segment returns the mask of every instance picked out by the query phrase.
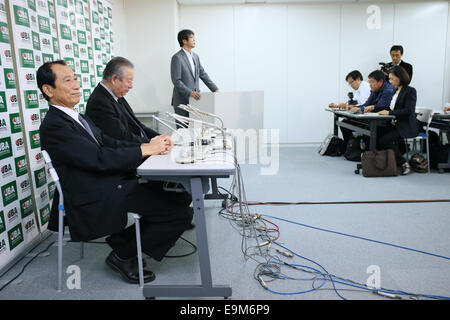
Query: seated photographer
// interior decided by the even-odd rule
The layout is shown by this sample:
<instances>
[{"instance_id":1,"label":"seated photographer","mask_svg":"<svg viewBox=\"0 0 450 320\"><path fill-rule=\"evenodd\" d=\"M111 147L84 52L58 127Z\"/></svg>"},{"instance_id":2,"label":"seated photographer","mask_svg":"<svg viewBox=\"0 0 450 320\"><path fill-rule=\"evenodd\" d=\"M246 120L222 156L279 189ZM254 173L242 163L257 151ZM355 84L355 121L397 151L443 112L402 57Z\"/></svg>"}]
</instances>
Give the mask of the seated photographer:
<instances>
[{"instance_id":1,"label":"seated photographer","mask_svg":"<svg viewBox=\"0 0 450 320\"><path fill-rule=\"evenodd\" d=\"M370 88L369 83L363 80L363 76L358 70L354 70L347 75L345 79L348 84L355 92L349 92L348 96L350 100L346 103L341 103L337 104L331 103L329 104L329 108L346 108L350 105L354 105L363 104L367 100L370 95Z\"/></svg>"},{"instance_id":2,"label":"seated photographer","mask_svg":"<svg viewBox=\"0 0 450 320\"><path fill-rule=\"evenodd\" d=\"M378 142L381 149L391 149L394 151L397 165L401 165L401 174L406 175L411 171L410 166L403 156L399 148L399 142L402 142L404 138L411 138L417 136L418 132L418 126L415 111L417 97L415 88L409 86L410 80L409 76L405 70L398 65L391 69L389 75L390 83L397 89L392 99L391 106L391 110L382 110L377 113L381 115L396 115L395 124L383 129Z\"/></svg>"},{"instance_id":3,"label":"seated photographer","mask_svg":"<svg viewBox=\"0 0 450 320\"><path fill-rule=\"evenodd\" d=\"M352 107L346 108L351 112L357 113L358 112L366 113L369 112L377 112L383 110L388 110L390 106L393 95L394 95L395 89L389 82L385 81L385 78L383 72L379 70L374 70L376 71L371 72L368 77L371 90L371 94L365 103ZM341 131L343 136L344 141L346 145L352 136L352 131L349 129L341 127Z\"/></svg>"},{"instance_id":4,"label":"seated photographer","mask_svg":"<svg viewBox=\"0 0 450 320\"><path fill-rule=\"evenodd\" d=\"M389 73L392 68L396 66L400 66L403 67L411 79L412 79L413 72L413 68L411 64L405 62L401 59L403 55L403 47L400 45L393 45L390 50L390 54L392 61L393 62L387 63L379 63L382 65L381 69L384 73L386 77L386 80L389 81Z\"/></svg>"}]
</instances>

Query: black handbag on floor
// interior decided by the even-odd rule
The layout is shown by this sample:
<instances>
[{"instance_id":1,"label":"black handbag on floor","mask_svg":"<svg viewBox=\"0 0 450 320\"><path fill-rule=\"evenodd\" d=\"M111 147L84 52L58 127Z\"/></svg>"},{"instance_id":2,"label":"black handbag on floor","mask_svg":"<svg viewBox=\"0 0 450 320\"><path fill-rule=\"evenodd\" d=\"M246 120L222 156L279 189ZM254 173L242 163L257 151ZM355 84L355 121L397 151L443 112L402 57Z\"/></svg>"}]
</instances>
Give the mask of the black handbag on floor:
<instances>
[{"instance_id":1,"label":"black handbag on floor","mask_svg":"<svg viewBox=\"0 0 450 320\"><path fill-rule=\"evenodd\" d=\"M397 168L394 151L390 149L386 150L376 151L364 151L361 157L362 172L363 176L368 177L381 177L396 176L398 175Z\"/></svg>"}]
</instances>

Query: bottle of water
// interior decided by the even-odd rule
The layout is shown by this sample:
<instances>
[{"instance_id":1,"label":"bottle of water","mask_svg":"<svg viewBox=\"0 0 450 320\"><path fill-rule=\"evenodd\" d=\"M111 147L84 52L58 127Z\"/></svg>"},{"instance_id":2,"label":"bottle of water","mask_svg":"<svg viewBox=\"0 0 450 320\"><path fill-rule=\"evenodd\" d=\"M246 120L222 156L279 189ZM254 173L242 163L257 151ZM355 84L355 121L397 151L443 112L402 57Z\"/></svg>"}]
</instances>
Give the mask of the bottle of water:
<instances>
[{"instance_id":1,"label":"bottle of water","mask_svg":"<svg viewBox=\"0 0 450 320\"><path fill-rule=\"evenodd\" d=\"M361 150L365 150L366 148L365 142L363 138L361 138L360 141L360 148Z\"/></svg>"}]
</instances>

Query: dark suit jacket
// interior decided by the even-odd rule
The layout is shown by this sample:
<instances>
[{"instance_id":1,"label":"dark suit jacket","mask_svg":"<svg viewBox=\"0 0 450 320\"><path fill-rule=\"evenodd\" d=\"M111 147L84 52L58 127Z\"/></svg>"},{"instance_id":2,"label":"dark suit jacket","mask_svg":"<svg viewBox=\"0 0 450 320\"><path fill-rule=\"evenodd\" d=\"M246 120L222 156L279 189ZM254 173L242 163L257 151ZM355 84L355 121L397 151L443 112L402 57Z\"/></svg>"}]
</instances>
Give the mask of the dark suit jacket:
<instances>
[{"instance_id":1,"label":"dark suit jacket","mask_svg":"<svg viewBox=\"0 0 450 320\"><path fill-rule=\"evenodd\" d=\"M372 91L369 97L364 104L358 106L359 108L374 105L374 110L371 112L377 112L383 110L389 110L390 104L393 96L395 92L395 88L388 82L385 81L379 91Z\"/></svg>"},{"instance_id":2,"label":"dark suit jacket","mask_svg":"<svg viewBox=\"0 0 450 320\"><path fill-rule=\"evenodd\" d=\"M98 142L94 140L84 128L65 113L50 105L49 111L40 127L41 149L47 151L59 176L63 191L66 216L65 221L69 228L72 240L77 241L85 241L94 239L120 231L126 226L127 216L125 199L127 192L137 184L137 179L133 174L142 161L142 154L138 143L116 140L105 135L86 117L89 124ZM59 196L56 191L51 211L48 229L58 231L58 202Z\"/></svg>"},{"instance_id":3,"label":"dark suit jacket","mask_svg":"<svg viewBox=\"0 0 450 320\"><path fill-rule=\"evenodd\" d=\"M413 70L413 68L411 64L407 63L402 60L401 61L399 65L400 66L405 69L405 70L408 74L409 75L411 80L412 80Z\"/></svg>"},{"instance_id":4,"label":"dark suit jacket","mask_svg":"<svg viewBox=\"0 0 450 320\"><path fill-rule=\"evenodd\" d=\"M119 140L136 141L134 142L145 143L155 136L159 135L158 133L140 122L135 115L125 98L120 98L121 104L115 101L109 92L99 83L92 93L86 105L86 114L104 134ZM146 134L148 139L141 136L141 128Z\"/></svg>"},{"instance_id":5,"label":"dark suit jacket","mask_svg":"<svg viewBox=\"0 0 450 320\"><path fill-rule=\"evenodd\" d=\"M405 138L409 138L416 137L418 133L418 126L415 111L417 97L415 88L408 86L403 87L398 96L395 104L394 109L389 112L390 115L396 115L396 129L399 133L401 137Z\"/></svg>"}]
</instances>

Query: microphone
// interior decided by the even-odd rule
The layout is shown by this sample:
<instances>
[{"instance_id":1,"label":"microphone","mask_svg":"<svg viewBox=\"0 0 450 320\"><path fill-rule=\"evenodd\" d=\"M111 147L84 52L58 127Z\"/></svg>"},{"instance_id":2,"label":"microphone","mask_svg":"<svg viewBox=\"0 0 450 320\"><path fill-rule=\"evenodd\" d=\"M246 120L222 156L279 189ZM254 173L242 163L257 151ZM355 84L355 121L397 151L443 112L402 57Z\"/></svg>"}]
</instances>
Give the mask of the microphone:
<instances>
[{"instance_id":1,"label":"microphone","mask_svg":"<svg viewBox=\"0 0 450 320\"><path fill-rule=\"evenodd\" d=\"M172 130L172 132L180 137L181 137L182 141L184 141L185 137L175 128L169 125L167 122L172 122L172 123L177 124L176 122L172 121L165 121L158 117L154 115L152 115L153 120L154 119L165 126L171 130ZM193 145L193 142L189 142L185 144L175 144L174 142L174 145L186 146L190 146ZM186 127L182 127L188 129L188 125L187 127L184 123L183 125Z\"/></svg>"},{"instance_id":2,"label":"microphone","mask_svg":"<svg viewBox=\"0 0 450 320\"><path fill-rule=\"evenodd\" d=\"M181 104L177 106L176 107L189 113L190 115L191 113L196 115L196 117L203 121L205 120L201 114L195 110L192 109L187 106L189 106L191 105L187 105Z\"/></svg>"},{"instance_id":3,"label":"microphone","mask_svg":"<svg viewBox=\"0 0 450 320\"><path fill-rule=\"evenodd\" d=\"M224 124L222 119L218 116L212 113L207 112L199 109L199 108L191 106L192 105L188 104L187 107L195 112L211 117L219 120L221 124L221 126L224 130Z\"/></svg>"},{"instance_id":4,"label":"microphone","mask_svg":"<svg viewBox=\"0 0 450 320\"><path fill-rule=\"evenodd\" d=\"M231 147L227 145L226 136L226 134L224 128L213 123L203 121L190 118L167 112L166 114L171 117L177 120L183 120L187 122L198 123L205 126L218 129L221 131L223 139L223 148L224 150L229 149L231 149Z\"/></svg>"}]
</instances>

